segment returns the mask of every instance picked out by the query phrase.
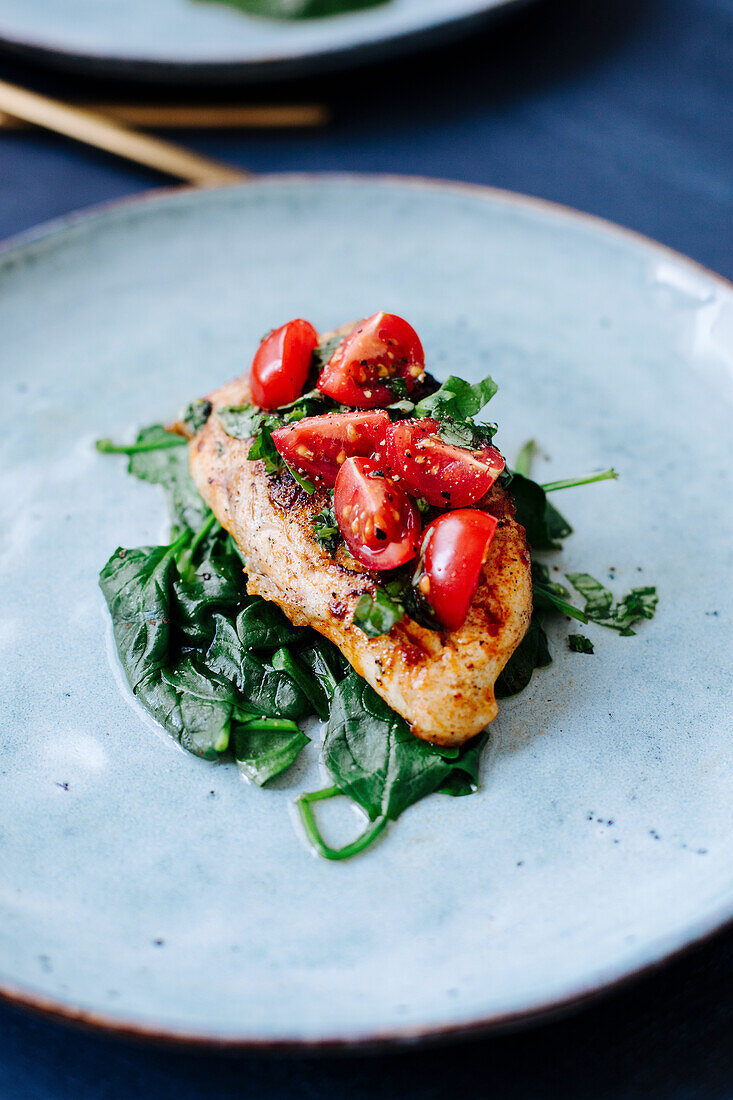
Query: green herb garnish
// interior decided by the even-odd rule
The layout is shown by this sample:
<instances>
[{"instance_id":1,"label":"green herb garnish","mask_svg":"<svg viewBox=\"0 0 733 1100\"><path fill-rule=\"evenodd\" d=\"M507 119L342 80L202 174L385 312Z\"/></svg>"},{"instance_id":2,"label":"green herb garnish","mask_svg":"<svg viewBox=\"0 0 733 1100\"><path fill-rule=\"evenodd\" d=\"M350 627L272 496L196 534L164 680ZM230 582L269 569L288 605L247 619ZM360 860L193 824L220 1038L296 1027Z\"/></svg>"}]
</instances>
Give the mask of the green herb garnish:
<instances>
[{"instance_id":1,"label":"green herb garnish","mask_svg":"<svg viewBox=\"0 0 733 1100\"><path fill-rule=\"evenodd\" d=\"M623 636L633 636L635 632L632 627L645 619L650 619L654 616L658 603L657 588L648 586L633 589L614 606L612 592L590 575L583 573L567 574L567 579L585 600L584 613L590 621L617 631Z\"/></svg>"},{"instance_id":2,"label":"green herb garnish","mask_svg":"<svg viewBox=\"0 0 733 1100\"><path fill-rule=\"evenodd\" d=\"M585 654L594 654L594 648L593 643L585 636L578 634L572 634L568 635L568 648L573 652Z\"/></svg>"},{"instance_id":3,"label":"green herb garnish","mask_svg":"<svg viewBox=\"0 0 733 1100\"><path fill-rule=\"evenodd\" d=\"M370 638L389 633L393 626L402 620L405 615L405 608L399 599L391 597L383 587L378 586L374 595L366 593L361 596L356 605L352 622Z\"/></svg>"},{"instance_id":4,"label":"green herb garnish","mask_svg":"<svg viewBox=\"0 0 733 1100\"><path fill-rule=\"evenodd\" d=\"M332 503L324 508L312 519L312 530L314 538L326 552L333 556L341 539L340 531Z\"/></svg>"},{"instance_id":5,"label":"green herb garnish","mask_svg":"<svg viewBox=\"0 0 733 1100\"><path fill-rule=\"evenodd\" d=\"M212 403L207 399L197 399L189 404L186 408L183 414L183 421L192 433L195 434L204 427L212 411Z\"/></svg>"}]
</instances>

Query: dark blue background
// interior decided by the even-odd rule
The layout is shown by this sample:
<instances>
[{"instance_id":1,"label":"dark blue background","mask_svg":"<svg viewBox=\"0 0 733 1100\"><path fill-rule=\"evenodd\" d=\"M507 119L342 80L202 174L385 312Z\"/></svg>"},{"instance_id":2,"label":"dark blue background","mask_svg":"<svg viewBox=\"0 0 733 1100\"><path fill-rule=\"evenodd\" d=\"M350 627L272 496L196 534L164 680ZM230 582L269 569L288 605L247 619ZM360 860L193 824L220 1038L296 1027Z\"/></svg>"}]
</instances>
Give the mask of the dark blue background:
<instances>
[{"instance_id":1,"label":"dark blue background","mask_svg":"<svg viewBox=\"0 0 733 1100\"><path fill-rule=\"evenodd\" d=\"M203 151L256 171L325 170L408 173L481 182L545 197L598 214L650 235L733 278L733 2L727 0L547 0L522 10L463 43L410 59L275 89L250 89L242 98L320 98L334 107L335 121L327 130L297 134L185 134L183 140ZM422 1100L464 1094L469 1097L733 1097L733 935L728 931L681 959L561 1021L538 1025L516 1034L403 1053L320 1060L218 1056L130 1046L121 1041L74 1031L0 1005L0 1100L53 1100L213 1097L333 1098ZM163 180L94 152L40 134L6 135L0 142L0 236L10 235L58 214L160 185ZM47 75L24 63L2 62L0 75L63 95L161 99L160 89L131 89ZM233 101L237 93L209 92L198 97Z\"/></svg>"}]
</instances>

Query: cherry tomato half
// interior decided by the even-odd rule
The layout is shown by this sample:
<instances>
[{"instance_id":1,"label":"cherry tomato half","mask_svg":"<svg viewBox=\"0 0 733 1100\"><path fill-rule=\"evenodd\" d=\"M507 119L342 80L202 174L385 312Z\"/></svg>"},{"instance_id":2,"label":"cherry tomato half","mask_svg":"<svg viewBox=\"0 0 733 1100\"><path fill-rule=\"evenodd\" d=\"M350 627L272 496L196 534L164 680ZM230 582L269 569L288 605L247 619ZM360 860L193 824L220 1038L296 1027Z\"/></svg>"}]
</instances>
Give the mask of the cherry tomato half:
<instances>
[{"instance_id":1,"label":"cherry tomato half","mask_svg":"<svg viewBox=\"0 0 733 1100\"><path fill-rule=\"evenodd\" d=\"M426 528L421 546L422 568L417 587L430 604L440 622L449 630L458 630L463 624L478 587L482 568L499 521L494 516L475 509L461 509L443 514Z\"/></svg>"},{"instance_id":2,"label":"cherry tomato half","mask_svg":"<svg viewBox=\"0 0 733 1100\"><path fill-rule=\"evenodd\" d=\"M490 444L474 450L445 443L437 434L438 422L432 419L423 419L399 421L390 425L387 432L384 455L389 473L399 475L400 483L411 493L426 500L429 504L446 508L461 508L474 503L484 496L504 468L504 460L499 451Z\"/></svg>"},{"instance_id":3,"label":"cherry tomato half","mask_svg":"<svg viewBox=\"0 0 733 1100\"><path fill-rule=\"evenodd\" d=\"M357 456L368 457L374 455L378 448L382 446L389 423L388 414L381 411L357 411L346 413L337 413L305 418L291 425L279 428L272 432L272 438L277 449L290 466L302 472L307 476L329 487L334 487L339 470L347 458Z\"/></svg>"},{"instance_id":4,"label":"cherry tomato half","mask_svg":"<svg viewBox=\"0 0 733 1100\"><path fill-rule=\"evenodd\" d=\"M250 384L253 402L262 409L272 409L289 403L297 399L303 391L309 375L312 355L318 343L318 334L310 323L301 319L295 319L271 332L260 344L251 365Z\"/></svg>"},{"instance_id":5,"label":"cherry tomato half","mask_svg":"<svg viewBox=\"0 0 733 1100\"><path fill-rule=\"evenodd\" d=\"M379 312L359 323L349 336L344 338L324 368L317 382L318 389L340 402L351 406L367 408L383 407L396 400L395 391L386 384L390 379L403 378L408 394L424 374L425 364L423 347L414 329L403 319L393 314Z\"/></svg>"},{"instance_id":6,"label":"cherry tomato half","mask_svg":"<svg viewBox=\"0 0 733 1100\"><path fill-rule=\"evenodd\" d=\"M335 483L334 506L340 531L351 553L357 560L371 569L384 570L398 567L416 556L420 539L421 526L419 512L414 502L390 478L380 475L380 464L374 459L348 458L340 470Z\"/></svg>"}]
</instances>

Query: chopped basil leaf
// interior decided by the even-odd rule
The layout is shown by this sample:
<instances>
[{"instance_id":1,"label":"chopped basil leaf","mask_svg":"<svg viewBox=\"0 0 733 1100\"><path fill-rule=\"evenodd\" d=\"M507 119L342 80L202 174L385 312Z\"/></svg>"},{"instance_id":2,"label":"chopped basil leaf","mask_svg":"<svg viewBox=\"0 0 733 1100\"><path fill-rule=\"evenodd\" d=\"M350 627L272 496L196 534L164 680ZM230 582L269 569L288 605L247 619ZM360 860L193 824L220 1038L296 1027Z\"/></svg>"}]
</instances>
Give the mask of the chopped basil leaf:
<instances>
[{"instance_id":1,"label":"chopped basil leaf","mask_svg":"<svg viewBox=\"0 0 733 1100\"><path fill-rule=\"evenodd\" d=\"M497 392L498 386L490 376L473 385L456 376L450 376L436 392L420 401L416 407L416 414L421 417L434 417L441 420L447 418L463 422L478 414Z\"/></svg>"},{"instance_id":2,"label":"chopped basil leaf","mask_svg":"<svg viewBox=\"0 0 733 1100\"><path fill-rule=\"evenodd\" d=\"M212 402L206 399L197 399L189 404L184 411L182 419L191 432L194 436L205 425L212 411Z\"/></svg>"},{"instance_id":3,"label":"chopped basil leaf","mask_svg":"<svg viewBox=\"0 0 733 1100\"><path fill-rule=\"evenodd\" d=\"M266 472L270 474L278 473L283 469L285 464L272 439L272 431L278 426L278 422L275 418L267 417L261 424L246 457L251 461L263 460Z\"/></svg>"},{"instance_id":4,"label":"chopped basil leaf","mask_svg":"<svg viewBox=\"0 0 733 1100\"><path fill-rule=\"evenodd\" d=\"M482 424L478 425L469 420L461 422L450 418L440 420L437 434L442 440L450 445L474 449L490 444L497 430L497 424Z\"/></svg>"},{"instance_id":5,"label":"chopped basil leaf","mask_svg":"<svg viewBox=\"0 0 733 1100\"><path fill-rule=\"evenodd\" d=\"M332 556L341 540L341 536L332 503L331 505L323 508L312 520L312 528L313 536L322 548Z\"/></svg>"},{"instance_id":6,"label":"chopped basil leaf","mask_svg":"<svg viewBox=\"0 0 733 1100\"><path fill-rule=\"evenodd\" d=\"M594 648L593 643L585 636L578 634L570 634L568 637L568 643L569 649L573 652L585 654L594 654Z\"/></svg>"},{"instance_id":7,"label":"chopped basil leaf","mask_svg":"<svg viewBox=\"0 0 733 1100\"><path fill-rule=\"evenodd\" d=\"M401 376L395 376L386 380L386 385L398 401L406 400L408 395L406 379Z\"/></svg>"},{"instance_id":8,"label":"chopped basil leaf","mask_svg":"<svg viewBox=\"0 0 733 1100\"><path fill-rule=\"evenodd\" d=\"M309 495L313 495L315 488L314 483L305 477L287 463L283 461L283 464L293 478L303 491Z\"/></svg>"},{"instance_id":9,"label":"chopped basil leaf","mask_svg":"<svg viewBox=\"0 0 733 1100\"><path fill-rule=\"evenodd\" d=\"M312 358L312 370L318 373L324 368L331 358L336 350L349 333L334 336L319 344L314 350Z\"/></svg>"},{"instance_id":10,"label":"chopped basil leaf","mask_svg":"<svg viewBox=\"0 0 733 1100\"><path fill-rule=\"evenodd\" d=\"M405 617L405 607L399 600L392 597L382 587L378 587L373 596L365 592L359 599L356 605L352 622L370 638L386 634L399 622Z\"/></svg>"},{"instance_id":11,"label":"chopped basil leaf","mask_svg":"<svg viewBox=\"0 0 733 1100\"><path fill-rule=\"evenodd\" d=\"M613 595L606 587L590 575L582 573L565 574L571 584L585 600L585 612L589 620L595 623L617 631L623 636L630 636L636 634L632 627L645 619L650 619L654 616L658 603L658 595L655 587L645 587L633 589L613 607Z\"/></svg>"},{"instance_id":12,"label":"chopped basil leaf","mask_svg":"<svg viewBox=\"0 0 733 1100\"><path fill-rule=\"evenodd\" d=\"M226 434L235 439L246 440L254 437L268 415L250 404L236 406L223 406L216 410L215 414Z\"/></svg>"}]
</instances>

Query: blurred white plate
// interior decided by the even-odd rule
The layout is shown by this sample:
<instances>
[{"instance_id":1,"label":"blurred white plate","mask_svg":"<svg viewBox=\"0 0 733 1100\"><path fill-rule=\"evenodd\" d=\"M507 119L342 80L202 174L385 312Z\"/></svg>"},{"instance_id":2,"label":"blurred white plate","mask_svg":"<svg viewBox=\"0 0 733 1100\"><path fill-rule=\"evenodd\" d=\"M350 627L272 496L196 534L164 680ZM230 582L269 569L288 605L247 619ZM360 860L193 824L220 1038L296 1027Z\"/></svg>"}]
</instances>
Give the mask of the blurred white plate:
<instances>
[{"instance_id":1,"label":"blurred white plate","mask_svg":"<svg viewBox=\"0 0 733 1100\"><path fill-rule=\"evenodd\" d=\"M249 16L227 5L189 0L2 0L0 7L0 45L27 52L50 64L131 78L179 81L232 79L253 80L283 78L385 57L403 50L465 34L486 16L527 0L388 0L384 5L333 17L295 21L280 21Z\"/></svg>"}]
</instances>

